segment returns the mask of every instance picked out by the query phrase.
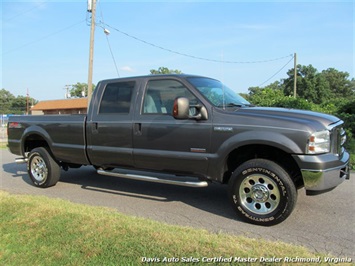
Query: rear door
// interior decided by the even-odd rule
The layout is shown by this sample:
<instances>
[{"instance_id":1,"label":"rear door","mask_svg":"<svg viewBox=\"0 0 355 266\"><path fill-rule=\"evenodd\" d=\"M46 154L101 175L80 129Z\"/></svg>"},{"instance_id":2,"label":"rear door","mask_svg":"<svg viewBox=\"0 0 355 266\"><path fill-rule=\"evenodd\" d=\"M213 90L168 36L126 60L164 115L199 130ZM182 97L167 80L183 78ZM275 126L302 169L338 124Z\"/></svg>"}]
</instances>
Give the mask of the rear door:
<instances>
[{"instance_id":1,"label":"rear door","mask_svg":"<svg viewBox=\"0 0 355 266\"><path fill-rule=\"evenodd\" d=\"M198 174L202 174L206 173L208 164L208 153L210 148L211 128L211 120L198 121L194 120L176 120L172 115L174 100L178 97L187 97L190 101L190 105L195 105L199 102L196 96L178 79L156 78L153 77L142 84L143 89L140 93L139 98L143 98L142 104L136 107L133 128L134 160L135 166L139 168L163 171L186 172ZM195 108L191 108L192 115Z\"/></svg>"},{"instance_id":2,"label":"rear door","mask_svg":"<svg viewBox=\"0 0 355 266\"><path fill-rule=\"evenodd\" d=\"M137 85L135 80L114 80L107 82L103 85L103 92L100 99L93 100L99 106L93 110L90 121L87 122L87 149L88 155L92 164L98 166L127 166L129 167L133 165L132 119L133 108L131 103L135 100L134 97Z\"/></svg>"}]
</instances>

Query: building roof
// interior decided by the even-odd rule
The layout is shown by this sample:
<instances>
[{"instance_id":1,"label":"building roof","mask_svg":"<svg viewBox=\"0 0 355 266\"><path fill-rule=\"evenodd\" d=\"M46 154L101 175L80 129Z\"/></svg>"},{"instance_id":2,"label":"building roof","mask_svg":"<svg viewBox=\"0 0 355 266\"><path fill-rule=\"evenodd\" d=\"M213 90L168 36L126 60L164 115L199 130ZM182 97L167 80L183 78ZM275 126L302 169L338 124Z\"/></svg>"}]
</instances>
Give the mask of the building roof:
<instances>
[{"instance_id":1,"label":"building roof","mask_svg":"<svg viewBox=\"0 0 355 266\"><path fill-rule=\"evenodd\" d=\"M31 108L32 112L34 110L53 110L62 109L60 110L67 109L80 109L87 108L87 98L77 98L73 99L53 100L45 101L41 101Z\"/></svg>"}]
</instances>

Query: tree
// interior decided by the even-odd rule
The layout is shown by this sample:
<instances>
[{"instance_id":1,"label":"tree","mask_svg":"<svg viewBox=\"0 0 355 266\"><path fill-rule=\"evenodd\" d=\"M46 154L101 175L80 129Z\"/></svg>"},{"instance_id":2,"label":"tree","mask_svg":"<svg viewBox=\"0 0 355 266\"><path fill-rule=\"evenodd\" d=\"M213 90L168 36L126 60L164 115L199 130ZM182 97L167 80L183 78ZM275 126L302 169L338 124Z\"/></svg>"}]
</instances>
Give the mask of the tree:
<instances>
[{"instance_id":1,"label":"tree","mask_svg":"<svg viewBox=\"0 0 355 266\"><path fill-rule=\"evenodd\" d=\"M29 113L32 106L38 103L38 101L30 97L24 96L18 96L12 101L11 105L10 110L12 114L25 114Z\"/></svg>"},{"instance_id":2,"label":"tree","mask_svg":"<svg viewBox=\"0 0 355 266\"><path fill-rule=\"evenodd\" d=\"M287 72L288 78L282 80L279 84L275 82L263 88L259 87L249 87L249 94L247 98L251 103L262 106L268 106L292 108L316 111L335 115L344 121L349 143L355 143L351 141L352 136L355 136L355 81L353 77L350 81L348 72L340 72L333 68L329 68L319 73L312 65L307 66L297 65L297 98L290 97L293 93L294 70L292 69Z\"/></svg>"},{"instance_id":3,"label":"tree","mask_svg":"<svg viewBox=\"0 0 355 266\"><path fill-rule=\"evenodd\" d=\"M307 66L297 65L297 96L317 104L320 104L335 98L346 98L355 96L355 79L349 80L349 73L339 71L333 68L329 68L319 73L312 65ZM285 95L293 95L294 69L290 69L287 73L289 77L283 80L284 90Z\"/></svg>"},{"instance_id":4,"label":"tree","mask_svg":"<svg viewBox=\"0 0 355 266\"><path fill-rule=\"evenodd\" d=\"M248 88L249 94L250 98L251 97L260 93L261 93L264 88L257 86L255 87L250 87Z\"/></svg>"},{"instance_id":5,"label":"tree","mask_svg":"<svg viewBox=\"0 0 355 266\"><path fill-rule=\"evenodd\" d=\"M31 103L30 99L25 96L18 96L12 101L11 106L11 113L16 114L26 114L28 113L30 108L31 108L32 103ZM28 107L28 111L27 109Z\"/></svg>"},{"instance_id":6,"label":"tree","mask_svg":"<svg viewBox=\"0 0 355 266\"><path fill-rule=\"evenodd\" d=\"M166 67L159 67L159 69L158 70L152 69L150 70L150 74L154 75L161 74L181 74L183 73L179 70L175 70L169 69Z\"/></svg>"},{"instance_id":7,"label":"tree","mask_svg":"<svg viewBox=\"0 0 355 266\"><path fill-rule=\"evenodd\" d=\"M30 109L30 108L32 104L36 104L38 101L30 97L24 96L18 96L16 97L8 91L4 89L3 88L0 92L0 113L3 114L23 114L27 113L27 112L26 108Z\"/></svg>"},{"instance_id":8,"label":"tree","mask_svg":"<svg viewBox=\"0 0 355 266\"><path fill-rule=\"evenodd\" d=\"M311 65L305 66L301 65L297 65L297 79L296 83L297 89L297 96L305 99L314 103L319 104L324 101L328 100L332 97L330 88L325 77L320 73ZM294 71L294 69L290 69L287 73L289 77L283 80L284 91L285 95L293 95Z\"/></svg>"},{"instance_id":9,"label":"tree","mask_svg":"<svg viewBox=\"0 0 355 266\"><path fill-rule=\"evenodd\" d=\"M316 96L316 83L315 78L317 73L317 69L316 69L311 65L307 66L297 65L297 75L296 79L297 87L297 96L304 98L308 100L313 101ZM294 69L290 69L287 73L289 77L288 79L284 80L285 90L285 95L293 95L294 73Z\"/></svg>"},{"instance_id":10,"label":"tree","mask_svg":"<svg viewBox=\"0 0 355 266\"><path fill-rule=\"evenodd\" d=\"M250 97L261 92L265 89L267 88L273 90L282 90L282 86L281 82L277 81L274 82L264 87L251 87L248 89Z\"/></svg>"},{"instance_id":11,"label":"tree","mask_svg":"<svg viewBox=\"0 0 355 266\"><path fill-rule=\"evenodd\" d=\"M277 103L281 101L282 99L287 98L283 93L283 91L278 89L266 88L261 89L258 87L253 87L252 89L254 93L254 94L247 98L253 104L263 106L277 106Z\"/></svg>"},{"instance_id":12,"label":"tree","mask_svg":"<svg viewBox=\"0 0 355 266\"><path fill-rule=\"evenodd\" d=\"M70 97L75 98L77 98L86 97L88 92L88 85L87 83L83 83L77 82L76 84L72 85L72 87L70 91ZM95 88L95 87L94 83L93 86L93 92Z\"/></svg>"},{"instance_id":13,"label":"tree","mask_svg":"<svg viewBox=\"0 0 355 266\"><path fill-rule=\"evenodd\" d=\"M333 68L328 68L327 70L323 70L321 73L327 81L329 85L330 90L334 97L338 98L339 97L350 97L355 95L355 83L353 78L350 82L349 77L349 73L339 71Z\"/></svg>"},{"instance_id":14,"label":"tree","mask_svg":"<svg viewBox=\"0 0 355 266\"><path fill-rule=\"evenodd\" d=\"M11 102L12 102L14 98L15 100L15 96L13 95L8 91L4 89L1 89L0 92L0 114L6 114L10 113Z\"/></svg>"}]
</instances>

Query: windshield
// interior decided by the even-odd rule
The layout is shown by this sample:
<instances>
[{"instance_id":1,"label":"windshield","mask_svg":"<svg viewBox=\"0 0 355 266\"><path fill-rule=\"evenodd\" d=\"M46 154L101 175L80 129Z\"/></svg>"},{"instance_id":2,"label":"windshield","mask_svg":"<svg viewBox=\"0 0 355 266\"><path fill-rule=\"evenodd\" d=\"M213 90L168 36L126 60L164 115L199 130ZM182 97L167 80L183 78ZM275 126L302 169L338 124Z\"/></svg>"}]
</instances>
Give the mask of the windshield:
<instances>
[{"instance_id":1,"label":"windshield","mask_svg":"<svg viewBox=\"0 0 355 266\"><path fill-rule=\"evenodd\" d=\"M232 90L220 82L220 81L208 78L198 77L194 77L192 78L188 78L188 81L203 94L203 96L211 102L214 106L219 107L239 107L247 105L250 105L250 103L242 97Z\"/></svg>"}]
</instances>

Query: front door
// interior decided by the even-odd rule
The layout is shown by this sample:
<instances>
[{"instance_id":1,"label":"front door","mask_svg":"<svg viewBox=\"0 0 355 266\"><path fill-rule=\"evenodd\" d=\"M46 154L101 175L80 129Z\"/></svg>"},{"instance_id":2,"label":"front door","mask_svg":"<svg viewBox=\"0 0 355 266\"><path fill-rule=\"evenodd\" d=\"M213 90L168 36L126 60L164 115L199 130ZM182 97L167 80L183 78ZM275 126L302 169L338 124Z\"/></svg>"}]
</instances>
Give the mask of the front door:
<instances>
[{"instance_id":1,"label":"front door","mask_svg":"<svg viewBox=\"0 0 355 266\"><path fill-rule=\"evenodd\" d=\"M189 89L178 80L170 79L150 79L141 93L143 99L142 106L137 107L133 123L134 166L138 168L156 170L160 171L185 172L194 173L198 175L206 174L208 165L208 155L210 147L211 131L211 120L197 121L192 119L184 120L176 120L172 115L174 100L178 97L187 97L190 101L190 105L195 105L199 102ZM191 108L192 115L195 108Z\"/></svg>"}]
</instances>

